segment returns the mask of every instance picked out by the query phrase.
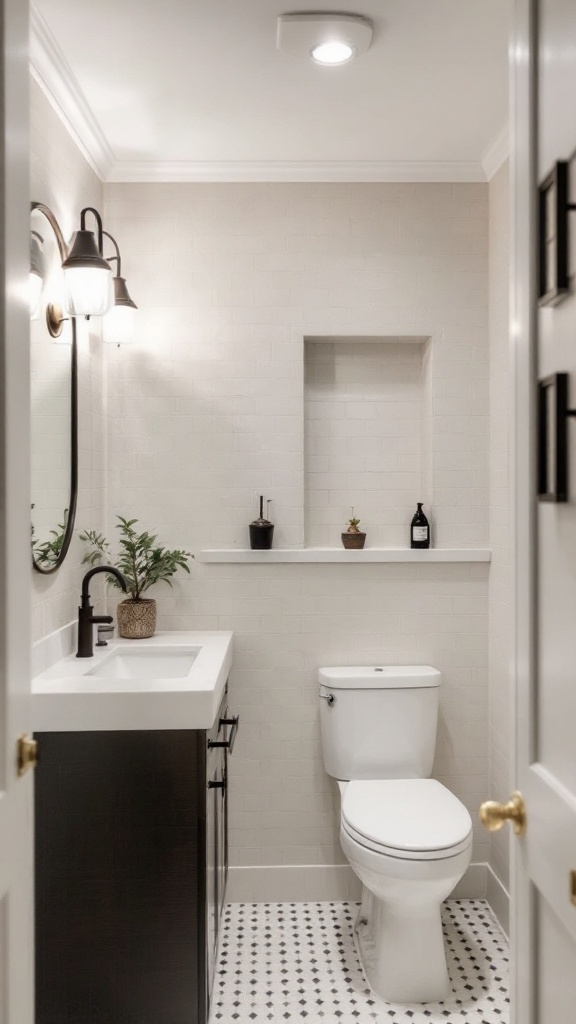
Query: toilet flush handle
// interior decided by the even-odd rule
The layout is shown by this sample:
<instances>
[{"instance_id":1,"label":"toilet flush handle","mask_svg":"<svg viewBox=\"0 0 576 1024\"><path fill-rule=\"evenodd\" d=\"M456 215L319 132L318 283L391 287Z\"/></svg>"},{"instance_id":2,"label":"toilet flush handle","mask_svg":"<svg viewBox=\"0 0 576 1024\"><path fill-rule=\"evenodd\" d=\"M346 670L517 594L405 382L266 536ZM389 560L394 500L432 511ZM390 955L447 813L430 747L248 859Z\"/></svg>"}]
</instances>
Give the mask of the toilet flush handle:
<instances>
[{"instance_id":1,"label":"toilet flush handle","mask_svg":"<svg viewBox=\"0 0 576 1024\"><path fill-rule=\"evenodd\" d=\"M321 699L326 700L329 706L332 706L335 702L336 699L334 694L330 693L331 694L326 695L319 693L320 700Z\"/></svg>"}]
</instances>

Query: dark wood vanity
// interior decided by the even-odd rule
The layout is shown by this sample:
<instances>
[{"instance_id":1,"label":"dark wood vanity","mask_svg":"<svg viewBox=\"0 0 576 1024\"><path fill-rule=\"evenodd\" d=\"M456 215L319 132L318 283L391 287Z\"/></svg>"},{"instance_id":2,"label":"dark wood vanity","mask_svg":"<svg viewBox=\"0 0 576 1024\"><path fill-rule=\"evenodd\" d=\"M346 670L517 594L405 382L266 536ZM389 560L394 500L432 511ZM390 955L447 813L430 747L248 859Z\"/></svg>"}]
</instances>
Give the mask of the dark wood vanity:
<instances>
[{"instance_id":1,"label":"dark wood vanity","mask_svg":"<svg viewBox=\"0 0 576 1024\"><path fill-rule=\"evenodd\" d=\"M42 760L36 778L36 1024L190 1024L207 1024L227 875L227 762L239 721L228 716L226 692L212 730L175 730L37 733Z\"/></svg>"}]
</instances>

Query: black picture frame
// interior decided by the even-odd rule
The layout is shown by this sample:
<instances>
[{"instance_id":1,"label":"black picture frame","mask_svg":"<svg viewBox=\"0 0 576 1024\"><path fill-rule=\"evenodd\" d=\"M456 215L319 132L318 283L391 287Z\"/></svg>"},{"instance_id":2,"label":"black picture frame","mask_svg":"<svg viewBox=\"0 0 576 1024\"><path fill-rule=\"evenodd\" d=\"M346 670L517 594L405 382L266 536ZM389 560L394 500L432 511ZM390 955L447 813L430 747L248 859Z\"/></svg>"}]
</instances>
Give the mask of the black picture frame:
<instances>
[{"instance_id":1,"label":"black picture frame","mask_svg":"<svg viewBox=\"0 0 576 1024\"><path fill-rule=\"evenodd\" d=\"M539 501L561 503L568 501L568 418L571 414L568 408L568 373L559 373L548 376L538 382L538 462L537 473Z\"/></svg>"},{"instance_id":2,"label":"black picture frame","mask_svg":"<svg viewBox=\"0 0 576 1024\"><path fill-rule=\"evenodd\" d=\"M540 306L556 306L570 294L569 252L569 213L572 207L569 202L569 166L567 161L557 161L552 170L538 187L538 301Z\"/></svg>"}]
</instances>

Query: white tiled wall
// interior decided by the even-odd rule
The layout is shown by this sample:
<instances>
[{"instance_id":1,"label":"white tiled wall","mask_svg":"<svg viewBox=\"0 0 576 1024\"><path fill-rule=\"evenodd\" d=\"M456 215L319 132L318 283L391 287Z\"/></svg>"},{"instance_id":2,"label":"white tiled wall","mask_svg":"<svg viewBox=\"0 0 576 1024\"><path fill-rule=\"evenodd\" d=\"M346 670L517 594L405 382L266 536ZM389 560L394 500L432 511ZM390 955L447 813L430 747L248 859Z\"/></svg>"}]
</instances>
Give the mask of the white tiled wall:
<instances>
[{"instance_id":1,"label":"white tiled wall","mask_svg":"<svg viewBox=\"0 0 576 1024\"><path fill-rule=\"evenodd\" d=\"M31 81L31 199L45 203L55 214L67 242L77 226L80 210L87 205L102 209L103 186L91 169L34 80ZM80 527L100 527L104 520L105 488L104 470L105 440L102 359L98 322L78 320L79 389L79 485L77 523ZM77 531L64 564L54 575L42 576L31 570L33 639L38 640L71 621L76 616L82 568L82 550ZM95 583L93 593L94 599L103 599L103 585ZM57 355L60 360L64 352L60 348ZM36 467L40 471L40 460L36 459ZM41 437L42 426L35 432Z\"/></svg>"},{"instance_id":2,"label":"white tiled wall","mask_svg":"<svg viewBox=\"0 0 576 1024\"><path fill-rule=\"evenodd\" d=\"M305 342L305 538L307 546L341 546L341 533L352 513L361 520L360 529L367 532L367 546L408 546L410 522L418 500L422 501L423 469L422 465L423 343L397 342L393 339L365 342L361 338L344 342Z\"/></svg>"},{"instance_id":3,"label":"white tiled wall","mask_svg":"<svg viewBox=\"0 0 576 1024\"><path fill-rule=\"evenodd\" d=\"M511 788L510 744L510 706L512 603L510 510L509 493L509 429L511 374L509 350L509 309L508 286L509 250L509 168L507 162L490 182L490 480L490 533L493 552L489 588L489 617L490 787L495 799L505 799ZM505 831L493 834L491 844L491 866L504 885L508 886L509 834Z\"/></svg>"},{"instance_id":4,"label":"white tiled wall","mask_svg":"<svg viewBox=\"0 0 576 1024\"><path fill-rule=\"evenodd\" d=\"M488 344L487 323L488 187L480 185L247 185L110 185L106 187L107 226L122 242L124 273L141 314L137 345L108 351L109 437L109 513L137 516L167 543L191 548L247 546L247 523L256 516L256 494L271 496L278 546L295 546L304 542L304 337L431 337L423 364L430 397L423 413L430 425L427 457L433 469L435 540L442 546L481 546L488 541ZM316 670L321 664L428 661L442 670L444 679L436 772L474 811L486 792L488 772L488 568L483 565L194 565L191 578L157 591L161 628L233 628L237 641L230 700L243 719L231 770L231 856L233 865L342 863L331 784L323 770L319 745ZM488 839L478 833L474 860L487 859Z\"/></svg>"}]
</instances>

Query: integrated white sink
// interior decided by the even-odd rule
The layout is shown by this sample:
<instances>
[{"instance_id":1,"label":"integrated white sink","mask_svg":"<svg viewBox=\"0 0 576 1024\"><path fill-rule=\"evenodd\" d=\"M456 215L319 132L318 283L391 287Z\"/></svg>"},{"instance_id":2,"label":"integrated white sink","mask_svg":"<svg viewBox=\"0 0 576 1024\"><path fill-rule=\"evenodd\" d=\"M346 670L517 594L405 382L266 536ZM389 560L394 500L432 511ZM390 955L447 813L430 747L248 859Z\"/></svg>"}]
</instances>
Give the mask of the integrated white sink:
<instances>
[{"instance_id":1,"label":"integrated white sink","mask_svg":"<svg viewBox=\"0 0 576 1024\"><path fill-rule=\"evenodd\" d=\"M143 646L138 649L123 649L115 651L88 671L86 675L103 679L152 679L163 680L187 677L201 648L179 647L160 649L153 647Z\"/></svg>"},{"instance_id":2,"label":"integrated white sink","mask_svg":"<svg viewBox=\"0 0 576 1024\"><path fill-rule=\"evenodd\" d=\"M104 731L166 729L209 729L214 722L232 663L232 632L209 632L162 632L147 640L116 640L101 648L95 647L93 658L77 658L73 653L61 659L32 680L34 731Z\"/></svg>"}]
</instances>

